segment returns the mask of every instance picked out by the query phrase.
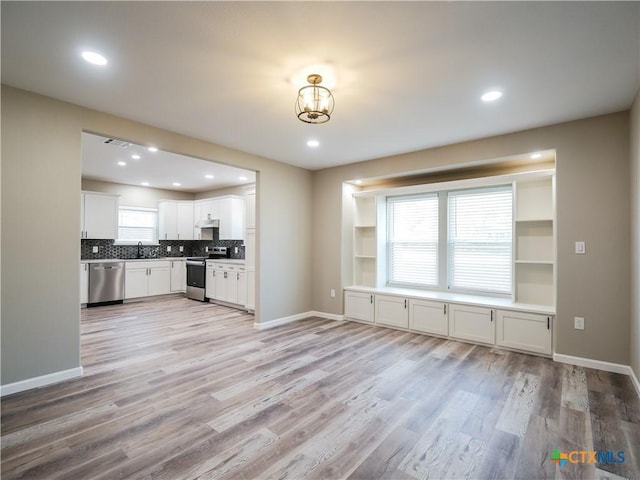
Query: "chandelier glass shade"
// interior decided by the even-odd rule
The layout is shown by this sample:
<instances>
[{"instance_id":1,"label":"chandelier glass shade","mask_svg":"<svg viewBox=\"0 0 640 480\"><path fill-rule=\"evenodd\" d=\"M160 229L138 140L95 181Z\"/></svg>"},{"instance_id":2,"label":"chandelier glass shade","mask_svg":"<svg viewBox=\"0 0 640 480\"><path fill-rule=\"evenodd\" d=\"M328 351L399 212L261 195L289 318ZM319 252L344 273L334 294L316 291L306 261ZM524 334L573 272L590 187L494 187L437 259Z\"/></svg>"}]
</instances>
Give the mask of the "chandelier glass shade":
<instances>
[{"instance_id":1,"label":"chandelier glass shade","mask_svg":"<svg viewBox=\"0 0 640 480\"><path fill-rule=\"evenodd\" d=\"M329 121L334 108L334 99L330 90L324 87L319 85L322 81L322 76L318 74L312 74L307 77L308 85L299 89L296 104L296 113L298 118L305 123L318 124L325 123Z\"/></svg>"}]
</instances>

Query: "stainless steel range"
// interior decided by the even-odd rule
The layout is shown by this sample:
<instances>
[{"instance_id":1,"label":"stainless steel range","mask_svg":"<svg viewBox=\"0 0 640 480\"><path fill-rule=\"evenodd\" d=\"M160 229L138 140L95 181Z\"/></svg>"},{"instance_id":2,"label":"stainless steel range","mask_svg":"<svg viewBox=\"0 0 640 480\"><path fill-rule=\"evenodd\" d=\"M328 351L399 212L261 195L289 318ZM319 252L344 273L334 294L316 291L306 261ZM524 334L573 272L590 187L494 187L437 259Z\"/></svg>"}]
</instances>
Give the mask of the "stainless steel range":
<instances>
[{"instance_id":1,"label":"stainless steel range","mask_svg":"<svg viewBox=\"0 0 640 480\"><path fill-rule=\"evenodd\" d=\"M186 296L192 299L202 301L206 301L206 260L213 259L230 258L230 251L227 247L214 247L207 257L190 257L186 259L187 279Z\"/></svg>"}]
</instances>

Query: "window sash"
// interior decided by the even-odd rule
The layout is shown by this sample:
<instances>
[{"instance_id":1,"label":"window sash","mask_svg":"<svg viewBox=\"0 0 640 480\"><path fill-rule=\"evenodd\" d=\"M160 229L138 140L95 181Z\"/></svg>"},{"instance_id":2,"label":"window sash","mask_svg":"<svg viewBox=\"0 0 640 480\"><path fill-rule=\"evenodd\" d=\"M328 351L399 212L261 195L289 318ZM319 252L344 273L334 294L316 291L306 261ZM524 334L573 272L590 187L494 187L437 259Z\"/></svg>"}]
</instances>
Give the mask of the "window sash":
<instances>
[{"instance_id":1,"label":"window sash","mask_svg":"<svg viewBox=\"0 0 640 480\"><path fill-rule=\"evenodd\" d=\"M147 244L157 243L157 231L158 213L157 209L137 207L129 207L123 206L119 208L118 223L118 243L134 243L141 242Z\"/></svg>"},{"instance_id":2,"label":"window sash","mask_svg":"<svg viewBox=\"0 0 640 480\"><path fill-rule=\"evenodd\" d=\"M415 196L391 197L387 198L388 280L389 284L424 286L438 286L438 240L439 236L438 221L438 194L426 194Z\"/></svg>"},{"instance_id":3,"label":"window sash","mask_svg":"<svg viewBox=\"0 0 640 480\"><path fill-rule=\"evenodd\" d=\"M447 256L448 266L448 289L480 293L508 295L512 293L513 201L512 188L510 184L505 186L447 192L448 228Z\"/></svg>"}]
</instances>

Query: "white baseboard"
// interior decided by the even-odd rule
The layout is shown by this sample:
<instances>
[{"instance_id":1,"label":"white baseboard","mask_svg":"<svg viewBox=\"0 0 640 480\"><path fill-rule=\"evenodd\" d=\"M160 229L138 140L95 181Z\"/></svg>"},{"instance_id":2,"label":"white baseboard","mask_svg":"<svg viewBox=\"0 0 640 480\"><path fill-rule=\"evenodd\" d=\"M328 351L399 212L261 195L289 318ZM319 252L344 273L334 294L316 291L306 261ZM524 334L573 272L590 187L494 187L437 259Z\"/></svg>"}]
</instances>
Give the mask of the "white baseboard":
<instances>
[{"instance_id":1,"label":"white baseboard","mask_svg":"<svg viewBox=\"0 0 640 480\"><path fill-rule=\"evenodd\" d=\"M311 317L319 317L339 321L345 318L341 315L332 314L313 311L310 311L265 322L255 323L253 325L256 330L265 330L300 320L307 319Z\"/></svg>"},{"instance_id":2,"label":"white baseboard","mask_svg":"<svg viewBox=\"0 0 640 480\"><path fill-rule=\"evenodd\" d=\"M52 384L83 376L83 368L81 367L74 368L28 379L0 386L0 397Z\"/></svg>"},{"instance_id":3,"label":"white baseboard","mask_svg":"<svg viewBox=\"0 0 640 480\"><path fill-rule=\"evenodd\" d=\"M631 375L632 371L630 366L626 365L613 363L586 358L554 353L553 356L553 360L557 362L562 363L584 367L610 372Z\"/></svg>"}]
</instances>

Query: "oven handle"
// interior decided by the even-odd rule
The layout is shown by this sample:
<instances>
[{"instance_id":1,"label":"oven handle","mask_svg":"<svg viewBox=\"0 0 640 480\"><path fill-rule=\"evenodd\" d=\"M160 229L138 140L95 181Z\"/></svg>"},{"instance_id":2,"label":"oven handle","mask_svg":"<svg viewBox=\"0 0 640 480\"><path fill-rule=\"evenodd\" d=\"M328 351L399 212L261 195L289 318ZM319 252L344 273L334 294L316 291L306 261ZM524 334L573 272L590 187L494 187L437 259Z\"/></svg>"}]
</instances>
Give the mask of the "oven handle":
<instances>
[{"instance_id":1,"label":"oven handle","mask_svg":"<svg viewBox=\"0 0 640 480\"><path fill-rule=\"evenodd\" d=\"M205 262L195 261L186 261L186 265L199 266L205 267L206 266Z\"/></svg>"}]
</instances>

